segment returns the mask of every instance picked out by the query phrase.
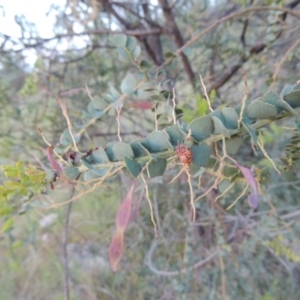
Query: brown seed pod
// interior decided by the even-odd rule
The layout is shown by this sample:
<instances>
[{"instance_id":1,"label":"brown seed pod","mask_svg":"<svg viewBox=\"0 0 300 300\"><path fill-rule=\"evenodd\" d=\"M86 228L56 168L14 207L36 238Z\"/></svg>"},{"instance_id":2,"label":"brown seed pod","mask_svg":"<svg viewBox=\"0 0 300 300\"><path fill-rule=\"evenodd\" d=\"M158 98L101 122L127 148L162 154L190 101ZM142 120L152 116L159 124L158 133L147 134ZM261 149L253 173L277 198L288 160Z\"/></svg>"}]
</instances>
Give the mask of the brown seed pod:
<instances>
[{"instance_id":1,"label":"brown seed pod","mask_svg":"<svg viewBox=\"0 0 300 300\"><path fill-rule=\"evenodd\" d=\"M190 165L193 161L193 154L189 148L181 144L176 147L175 152L181 162L182 163L186 165Z\"/></svg>"}]
</instances>

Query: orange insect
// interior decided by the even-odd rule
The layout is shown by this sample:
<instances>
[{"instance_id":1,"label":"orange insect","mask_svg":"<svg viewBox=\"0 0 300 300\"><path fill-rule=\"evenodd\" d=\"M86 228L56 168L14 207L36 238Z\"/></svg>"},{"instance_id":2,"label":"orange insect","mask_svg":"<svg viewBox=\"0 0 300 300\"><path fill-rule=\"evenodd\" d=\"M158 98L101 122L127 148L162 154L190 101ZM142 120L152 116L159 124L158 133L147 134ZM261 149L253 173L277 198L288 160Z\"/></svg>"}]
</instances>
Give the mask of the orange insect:
<instances>
[{"instance_id":1,"label":"orange insect","mask_svg":"<svg viewBox=\"0 0 300 300\"><path fill-rule=\"evenodd\" d=\"M193 161L193 154L189 148L181 144L175 148L175 152L182 164L187 165L189 166Z\"/></svg>"}]
</instances>

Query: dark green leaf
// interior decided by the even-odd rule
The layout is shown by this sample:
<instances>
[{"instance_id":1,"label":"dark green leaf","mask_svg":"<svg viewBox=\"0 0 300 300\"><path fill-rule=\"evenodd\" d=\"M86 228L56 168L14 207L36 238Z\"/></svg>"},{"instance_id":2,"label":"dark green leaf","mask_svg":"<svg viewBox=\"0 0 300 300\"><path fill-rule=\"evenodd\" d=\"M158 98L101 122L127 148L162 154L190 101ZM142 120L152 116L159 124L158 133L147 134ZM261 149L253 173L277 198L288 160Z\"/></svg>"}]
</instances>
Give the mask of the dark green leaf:
<instances>
[{"instance_id":1,"label":"dark green leaf","mask_svg":"<svg viewBox=\"0 0 300 300\"><path fill-rule=\"evenodd\" d=\"M80 173L79 169L76 167L72 166L68 166L64 168L63 171L64 176L69 180L73 180L77 179Z\"/></svg>"},{"instance_id":2,"label":"dark green leaf","mask_svg":"<svg viewBox=\"0 0 300 300\"><path fill-rule=\"evenodd\" d=\"M125 156L131 158L135 157L134 156L133 151L130 145L125 143L119 142L112 142L108 144L105 150L111 162L112 161L119 161L123 160Z\"/></svg>"},{"instance_id":3,"label":"dark green leaf","mask_svg":"<svg viewBox=\"0 0 300 300\"><path fill-rule=\"evenodd\" d=\"M295 108L300 107L300 90L295 90L285 95L283 98L292 108Z\"/></svg>"},{"instance_id":4,"label":"dark green leaf","mask_svg":"<svg viewBox=\"0 0 300 300\"><path fill-rule=\"evenodd\" d=\"M257 146L257 136L255 131L251 126L246 124L243 122L242 121L243 125L251 137L252 140L255 145Z\"/></svg>"},{"instance_id":5,"label":"dark green leaf","mask_svg":"<svg viewBox=\"0 0 300 300\"><path fill-rule=\"evenodd\" d=\"M188 129L190 129L192 131L192 135L197 141L201 141L213 134L214 128L214 124L212 118L209 116L203 116L194 120L189 124Z\"/></svg>"},{"instance_id":6,"label":"dark green leaf","mask_svg":"<svg viewBox=\"0 0 300 300\"><path fill-rule=\"evenodd\" d=\"M200 143L196 145L192 145L190 149L193 154L193 163L198 166L201 167L207 167L210 161L211 149L208 145L203 143Z\"/></svg>"},{"instance_id":7,"label":"dark green leaf","mask_svg":"<svg viewBox=\"0 0 300 300\"><path fill-rule=\"evenodd\" d=\"M138 158L136 157L141 157L145 156L149 154L149 152L141 143L140 144L141 140L137 140L132 142L131 143L130 145L133 151L135 157Z\"/></svg>"},{"instance_id":8,"label":"dark green leaf","mask_svg":"<svg viewBox=\"0 0 300 300\"><path fill-rule=\"evenodd\" d=\"M225 142L226 152L229 154L235 155L238 151L242 144L242 140L241 137L234 137L230 139L226 139Z\"/></svg>"},{"instance_id":9,"label":"dark green leaf","mask_svg":"<svg viewBox=\"0 0 300 300\"><path fill-rule=\"evenodd\" d=\"M83 180L86 181L93 180L91 179L96 179L102 177L107 173L109 169L108 168L105 168L101 169L91 169L85 172L84 172L83 176Z\"/></svg>"},{"instance_id":10,"label":"dark green leaf","mask_svg":"<svg viewBox=\"0 0 300 300\"><path fill-rule=\"evenodd\" d=\"M176 55L174 53L170 52L167 52L164 54L165 58L169 59L170 58L176 58Z\"/></svg>"},{"instance_id":11,"label":"dark green leaf","mask_svg":"<svg viewBox=\"0 0 300 300\"><path fill-rule=\"evenodd\" d=\"M169 138L166 132L162 131L157 131L150 133L150 134L146 140L146 142L148 146L149 151L152 153L163 151L168 149L172 149L172 146L169 140Z\"/></svg>"},{"instance_id":12,"label":"dark green leaf","mask_svg":"<svg viewBox=\"0 0 300 300\"><path fill-rule=\"evenodd\" d=\"M227 138L231 138L229 137L231 136L229 132L225 127L224 125L219 118L212 116L210 117L212 118L214 125L214 133L216 134L220 134Z\"/></svg>"},{"instance_id":13,"label":"dark green leaf","mask_svg":"<svg viewBox=\"0 0 300 300\"><path fill-rule=\"evenodd\" d=\"M277 110L275 106L269 104L259 100L255 100L257 101L253 101L246 109L246 113L248 117L255 120L264 119L271 119L277 116Z\"/></svg>"},{"instance_id":14,"label":"dark green leaf","mask_svg":"<svg viewBox=\"0 0 300 300\"><path fill-rule=\"evenodd\" d=\"M142 60L140 63L140 68L144 71L146 72L147 71L151 68L151 64L146 60Z\"/></svg>"},{"instance_id":15,"label":"dark green leaf","mask_svg":"<svg viewBox=\"0 0 300 300\"><path fill-rule=\"evenodd\" d=\"M91 156L90 154L91 160L92 162L99 163L105 163L109 162L108 156L107 155L105 151L102 147L99 147L94 150L93 149Z\"/></svg>"},{"instance_id":16,"label":"dark green leaf","mask_svg":"<svg viewBox=\"0 0 300 300\"><path fill-rule=\"evenodd\" d=\"M172 125L174 126L170 126L165 129L166 132L169 136L170 141L173 146L177 146L182 143L184 138L186 135L186 133L185 133L180 129L178 125Z\"/></svg>"},{"instance_id":17,"label":"dark green leaf","mask_svg":"<svg viewBox=\"0 0 300 300\"><path fill-rule=\"evenodd\" d=\"M166 169L167 163L166 159L160 158L159 158L155 161L153 160L149 163L148 168L149 174L151 178L152 178L163 175Z\"/></svg>"},{"instance_id":18,"label":"dark green leaf","mask_svg":"<svg viewBox=\"0 0 300 300\"><path fill-rule=\"evenodd\" d=\"M224 118L224 123L223 123L227 129L237 129L238 125L238 121L239 117L236 112L235 109L230 107L231 108L223 108L222 111L221 111Z\"/></svg>"},{"instance_id":19,"label":"dark green leaf","mask_svg":"<svg viewBox=\"0 0 300 300\"><path fill-rule=\"evenodd\" d=\"M279 103L279 107L280 107L284 110L290 113L296 117L297 118L299 118L298 114L294 111L294 110L286 101L282 100L280 100Z\"/></svg>"},{"instance_id":20,"label":"dark green leaf","mask_svg":"<svg viewBox=\"0 0 300 300\"><path fill-rule=\"evenodd\" d=\"M127 157L124 157L124 159L126 166L127 170L136 178L140 174L141 170L141 165L137 162L136 161L131 159Z\"/></svg>"},{"instance_id":21,"label":"dark green leaf","mask_svg":"<svg viewBox=\"0 0 300 300\"><path fill-rule=\"evenodd\" d=\"M212 116L216 117L221 120L222 123L226 122L225 121L224 117L222 113L218 108L217 110L215 110L209 114L212 118Z\"/></svg>"}]
</instances>

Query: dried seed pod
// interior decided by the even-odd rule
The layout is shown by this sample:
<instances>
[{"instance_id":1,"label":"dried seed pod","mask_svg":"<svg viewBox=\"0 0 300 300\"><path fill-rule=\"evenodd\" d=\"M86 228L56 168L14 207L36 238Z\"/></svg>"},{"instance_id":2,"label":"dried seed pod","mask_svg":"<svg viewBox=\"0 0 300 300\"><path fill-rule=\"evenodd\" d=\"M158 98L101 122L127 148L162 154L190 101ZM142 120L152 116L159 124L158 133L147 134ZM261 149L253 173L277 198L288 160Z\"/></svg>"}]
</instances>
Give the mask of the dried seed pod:
<instances>
[{"instance_id":1,"label":"dried seed pod","mask_svg":"<svg viewBox=\"0 0 300 300\"><path fill-rule=\"evenodd\" d=\"M193 154L189 148L181 144L176 147L175 152L181 162L182 163L189 166L193 161Z\"/></svg>"}]
</instances>

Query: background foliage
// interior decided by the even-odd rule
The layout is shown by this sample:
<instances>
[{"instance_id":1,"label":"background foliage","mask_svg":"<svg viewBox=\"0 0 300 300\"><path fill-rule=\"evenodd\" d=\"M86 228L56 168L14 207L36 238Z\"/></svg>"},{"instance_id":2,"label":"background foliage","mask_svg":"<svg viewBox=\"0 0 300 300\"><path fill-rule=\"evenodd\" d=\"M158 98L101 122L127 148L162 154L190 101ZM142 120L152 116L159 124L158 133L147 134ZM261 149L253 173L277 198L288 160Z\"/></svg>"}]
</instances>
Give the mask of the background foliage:
<instances>
[{"instance_id":1,"label":"background foliage","mask_svg":"<svg viewBox=\"0 0 300 300\"><path fill-rule=\"evenodd\" d=\"M72 1L51 9L57 16L52 38L44 39L25 16L15 18L23 35L19 38L0 33L0 107L0 138L2 174L0 190L1 196L1 296L5 299L128 299L298 299L300 279L299 208L299 121L295 118L284 118L261 128L256 134L278 169L280 175L260 148L255 149L248 135L243 135L242 146L233 157L238 163L251 169L260 187L261 200L257 209L250 208L245 195L229 210L225 210L239 197L245 186L242 176L228 193L233 173L222 174L222 179L212 190L218 165L193 171L192 187L196 196L206 195L196 203L196 222L190 220L190 191L186 174L182 173L171 183L183 168L177 158L164 174L148 181L149 192L141 180L135 185L134 198L140 209L136 217L126 228L125 249L118 271L113 274L108 263L108 249L114 230L115 216L132 183L132 176L125 170L100 168L101 172L93 170L95 159L104 157L100 150L95 155L96 147L109 148L113 159L129 150L109 143L120 141L127 143L147 137L157 129L163 129L173 124L175 112L180 125L210 113L204 88L214 110L238 106L246 99L257 99L272 90L281 96L288 93L299 79L300 58L299 19L299 1L166 1L110 1L104 0ZM52 160L62 161L51 151L46 142L54 146L54 151L74 166L64 169L64 179L76 179L78 164L85 174L79 188L61 179L45 187L45 176L49 182L59 168ZM84 154L93 149L91 153L78 162L72 153L78 150ZM28 64L27 56L29 50L37 56L34 66ZM148 203L150 199L157 228L157 240ZM289 102L293 108L299 107L299 93ZM70 296L66 288L66 277L69 277ZM64 202L74 199L71 213L71 206ZM74 135L68 132L71 125ZM66 249L69 257L66 265Z\"/></svg>"}]
</instances>

